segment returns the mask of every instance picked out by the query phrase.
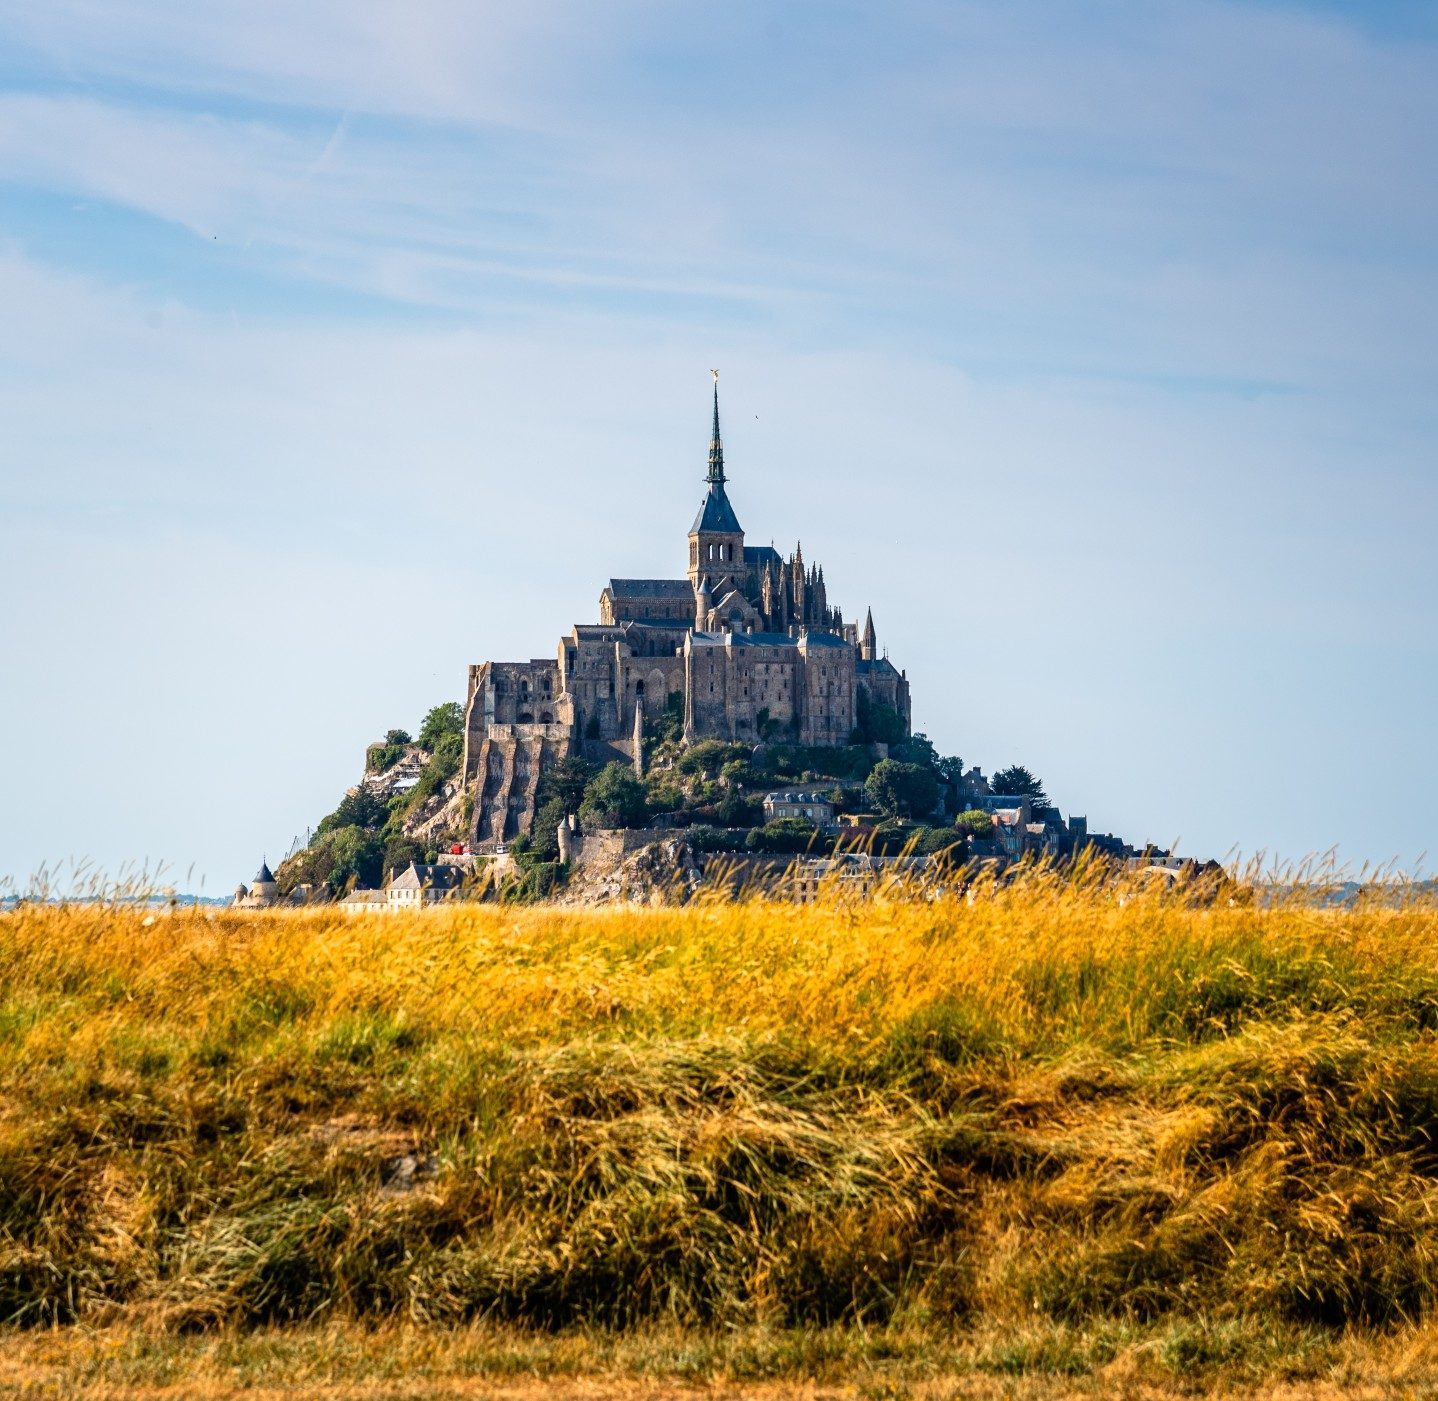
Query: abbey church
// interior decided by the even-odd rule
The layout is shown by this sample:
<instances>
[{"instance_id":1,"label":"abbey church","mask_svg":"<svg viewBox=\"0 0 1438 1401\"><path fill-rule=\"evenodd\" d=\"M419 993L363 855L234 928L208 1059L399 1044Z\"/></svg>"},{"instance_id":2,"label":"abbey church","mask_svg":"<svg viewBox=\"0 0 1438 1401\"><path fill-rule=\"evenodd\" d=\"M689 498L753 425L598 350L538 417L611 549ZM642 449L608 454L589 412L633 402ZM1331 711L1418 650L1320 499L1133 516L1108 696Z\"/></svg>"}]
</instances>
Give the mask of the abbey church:
<instances>
[{"instance_id":1,"label":"abbey church","mask_svg":"<svg viewBox=\"0 0 1438 1401\"><path fill-rule=\"evenodd\" d=\"M828 600L822 567L806 566L799 548L786 560L771 546L749 546L727 491L716 382L705 494L688 535L688 571L683 578L613 578L600 594L598 624L577 624L560 640L554 657L523 662L486 662L469 667L463 769L465 790L473 797L470 849L481 852L530 828L541 772L571 753L597 760L642 763L644 727L665 710L682 715L683 737L830 746L849 744L865 701L893 707L909 730L911 717L907 678L877 651L872 613L860 628Z\"/></svg>"}]
</instances>

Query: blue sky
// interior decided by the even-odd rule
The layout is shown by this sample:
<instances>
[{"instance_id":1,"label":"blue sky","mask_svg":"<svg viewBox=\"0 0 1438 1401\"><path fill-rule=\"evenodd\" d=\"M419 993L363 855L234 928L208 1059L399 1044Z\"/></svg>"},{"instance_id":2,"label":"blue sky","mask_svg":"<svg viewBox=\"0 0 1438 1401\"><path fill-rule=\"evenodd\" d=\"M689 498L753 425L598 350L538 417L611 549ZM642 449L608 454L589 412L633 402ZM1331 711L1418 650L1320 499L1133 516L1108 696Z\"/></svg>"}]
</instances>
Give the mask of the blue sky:
<instances>
[{"instance_id":1,"label":"blue sky","mask_svg":"<svg viewBox=\"0 0 1438 1401\"><path fill-rule=\"evenodd\" d=\"M752 539L804 544L848 611L873 606L882 641L912 678L918 725L970 763L1029 763L1064 808L1126 835L1220 856L1232 848L1411 864L1434 845L1438 412L1432 380L1438 342L1438 30L1429 5L1143 3L885 4L254 3L241 7L13 0L0 13L0 646L8 756L0 783L0 875L67 858L164 862L192 884L223 890L327 810L359 772L365 742L462 692L468 662L548 654L612 574L678 573L705 464L708 367L720 365L733 500Z\"/></svg>"}]
</instances>

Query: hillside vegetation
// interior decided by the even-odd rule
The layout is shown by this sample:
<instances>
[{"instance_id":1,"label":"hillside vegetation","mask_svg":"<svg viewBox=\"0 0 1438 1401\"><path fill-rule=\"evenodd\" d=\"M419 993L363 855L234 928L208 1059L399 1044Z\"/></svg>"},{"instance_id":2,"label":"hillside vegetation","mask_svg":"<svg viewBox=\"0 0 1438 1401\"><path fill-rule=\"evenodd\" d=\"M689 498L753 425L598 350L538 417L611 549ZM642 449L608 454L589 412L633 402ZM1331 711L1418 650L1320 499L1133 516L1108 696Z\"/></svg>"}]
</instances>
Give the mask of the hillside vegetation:
<instances>
[{"instance_id":1,"label":"hillside vegetation","mask_svg":"<svg viewBox=\"0 0 1438 1401\"><path fill-rule=\"evenodd\" d=\"M353 918L330 909L245 914L29 904L0 917L0 1385L18 1379L66 1392L190 1383L369 1387L376 1396L467 1375L856 1380L884 1395L964 1377L984 1394L1112 1393L1116 1378L1162 1390L1296 1378L1397 1385L1433 1375L1438 1267L1438 914L1430 903L1192 907L1173 897L1041 873L966 900L589 910L488 906Z\"/></svg>"}]
</instances>

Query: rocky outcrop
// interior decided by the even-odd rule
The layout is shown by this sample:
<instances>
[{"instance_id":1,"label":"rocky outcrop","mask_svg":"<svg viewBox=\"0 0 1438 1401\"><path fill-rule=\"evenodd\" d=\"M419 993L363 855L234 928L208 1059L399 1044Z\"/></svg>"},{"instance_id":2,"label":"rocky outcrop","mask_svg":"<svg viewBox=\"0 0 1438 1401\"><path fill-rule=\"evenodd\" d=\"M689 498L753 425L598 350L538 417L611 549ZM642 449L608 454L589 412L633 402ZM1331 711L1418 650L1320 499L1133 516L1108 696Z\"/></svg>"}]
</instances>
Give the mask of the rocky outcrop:
<instances>
[{"instance_id":1,"label":"rocky outcrop","mask_svg":"<svg viewBox=\"0 0 1438 1401\"><path fill-rule=\"evenodd\" d=\"M644 904L685 904L703 882L703 872L683 837L665 837L626 850L627 843L604 843L603 837L635 835L599 833L581 839L579 857L571 868L570 881L554 902L563 905L594 905L621 902Z\"/></svg>"}]
</instances>

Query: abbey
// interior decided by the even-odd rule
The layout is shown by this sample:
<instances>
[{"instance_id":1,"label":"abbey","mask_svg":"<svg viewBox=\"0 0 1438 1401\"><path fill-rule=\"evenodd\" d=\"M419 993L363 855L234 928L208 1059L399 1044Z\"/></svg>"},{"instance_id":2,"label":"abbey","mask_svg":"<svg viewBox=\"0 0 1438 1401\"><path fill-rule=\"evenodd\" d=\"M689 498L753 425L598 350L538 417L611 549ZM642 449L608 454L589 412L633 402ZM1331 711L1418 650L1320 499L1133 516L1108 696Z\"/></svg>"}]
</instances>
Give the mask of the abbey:
<instances>
[{"instance_id":1,"label":"abbey","mask_svg":"<svg viewBox=\"0 0 1438 1401\"><path fill-rule=\"evenodd\" d=\"M822 568L806 566L799 548L786 560L771 546L749 546L727 493L716 381L706 491L688 535L688 571L684 578L612 578L600 595L598 624L577 624L560 640L554 659L476 664L468 672L463 783L472 801L470 848L481 852L530 828L541 772L569 754L642 764L644 726L666 710L682 717L683 737L830 746L849 744L865 703L891 706L907 731L912 724L907 679L877 649L871 612L860 629L828 601Z\"/></svg>"}]
</instances>

